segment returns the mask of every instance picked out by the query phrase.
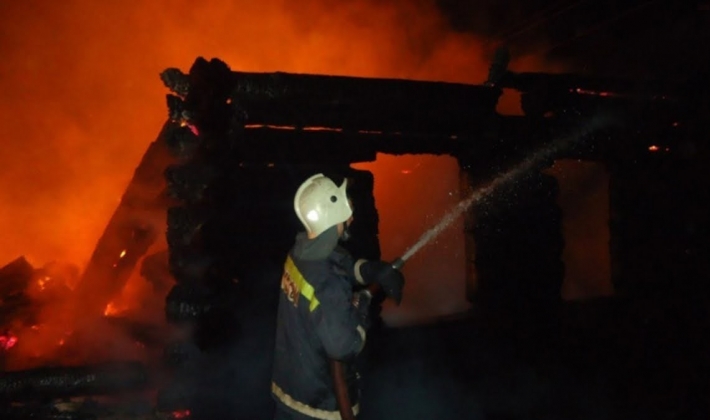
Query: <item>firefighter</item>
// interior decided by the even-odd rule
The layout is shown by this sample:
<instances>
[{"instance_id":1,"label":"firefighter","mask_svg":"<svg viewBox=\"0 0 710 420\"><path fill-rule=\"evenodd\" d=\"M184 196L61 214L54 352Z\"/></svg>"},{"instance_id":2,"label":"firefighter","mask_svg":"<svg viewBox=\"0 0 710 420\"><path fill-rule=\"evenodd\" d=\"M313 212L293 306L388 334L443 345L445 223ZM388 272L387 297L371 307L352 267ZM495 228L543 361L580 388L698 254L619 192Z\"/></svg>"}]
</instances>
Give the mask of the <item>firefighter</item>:
<instances>
[{"instance_id":1,"label":"firefighter","mask_svg":"<svg viewBox=\"0 0 710 420\"><path fill-rule=\"evenodd\" d=\"M276 402L276 419L314 419L333 420L341 418L330 369L330 360L340 361L348 372L345 378L352 410L356 416L359 411L359 398L358 377L353 362L365 345L368 322L367 315L371 297L367 291L353 292L355 287L377 284L387 296L400 303L404 278L400 272L384 261L355 259L339 245L339 241L347 239L349 226L353 219L351 203L346 193L347 179L339 187L330 179L322 174L316 174L305 181L297 190L294 200L295 211L306 231L298 234L294 245L287 255L281 282L281 292L279 300L272 381L272 395Z\"/></svg>"}]
</instances>

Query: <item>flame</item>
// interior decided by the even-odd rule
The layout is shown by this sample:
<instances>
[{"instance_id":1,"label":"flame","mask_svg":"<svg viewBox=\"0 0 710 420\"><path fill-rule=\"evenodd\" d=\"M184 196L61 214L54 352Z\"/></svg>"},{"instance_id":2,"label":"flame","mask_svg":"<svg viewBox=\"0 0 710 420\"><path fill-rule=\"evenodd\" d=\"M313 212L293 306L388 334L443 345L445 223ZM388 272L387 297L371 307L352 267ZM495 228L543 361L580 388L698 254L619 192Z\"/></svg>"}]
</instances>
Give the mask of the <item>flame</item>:
<instances>
[{"instance_id":1,"label":"flame","mask_svg":"<svg viewBox=\"0 0 710 420\"><path fill-rule=\"evenodd\" d=\"M37 261L57 260L86 262L139 160L166 118L165 89L155 75L167 67L178 67L186 71L197 56L221 58L237 71L277 71L436 80L479 84L486 80L489 64L488 47L473 34L450 30L446 16L437 9L435 2L393 2L359 1L334 3L324 0L285 2L279 0L206 2L188 6L192 19L185 20L185 10L166 0L157 0L126 7L121 3L78 0L66 4L54 2L43 3L43 13L36 13L27 3L15 2L3 9L4 46L0 83L0 115L5 115L4 134L10 140L0 159L4 169L0 175L0 262L28 253ZM530 56L514 59L511 70L563 70ZM38 155L37 151L46 149L52 152ZM31 157L34 165L24 164Z\"/></svg>"},{"instance_id":2,"label":"flame","mask_svg":"<svg viewBox=\"0 0 710 420\"><path fill-rule=\"evenodd\" d=\"M46 288L48 283L52 280L51 277L47 276L42 276L37 280L37 284L40 290L40 291L44 291Z\"/></svg>"},{"instance_id":3,"label":"flame","mask_svg":"<svg viewBox=\"0 0 710 420\"><path fill-rule=\"evenodd\" d=\"M189 6L190 19L185 19L186 10L167 0L157 0L127 7L123 3L76 0L69 2L44 2L40 14L26 2L10 2L3 9L3 58L0 62L0 114L6 117L2 125L7 142L0 157L0 233L0 263L24 254L38 262L56 260L85 263L90 257L140 159L166 119L165 88L155 75L167 67L179 67L186 72L197 56L221 58L234 69L244 71L276 71L431 80L479 84L486 80L489 66L488 47L473 34L452 30L433 0L421 2L359 0L334 3L330 0L308 0L287 3L280 0L199 2ZM564 70L527 55L513 61L510 68L517 71ZM33 335L47 334L52 328L48 321L59 316L46 313ZM113 316L126 308L122 299L106 306L104 315ZM59 340L61 332L36 347L44 349L54 346ZM136 297L130 293L125 305L135 304L143 289L137 289ZM113 266L119 268L127 255L122 252ZM378 178L379 185L395 180ZM184 122L196 135L197 128Z\"/></svg>"},{"instance_id":4,"label":"flame","mask_svg":"<svg viewBox=\"0 0 710 420\"><path fill-rule=\"evenodd\" d=\"M650 145L652 146L649 146L648 150L652 152L655 152L659 150L659 147L655 145Z\"/></svg>"}]
</instances>

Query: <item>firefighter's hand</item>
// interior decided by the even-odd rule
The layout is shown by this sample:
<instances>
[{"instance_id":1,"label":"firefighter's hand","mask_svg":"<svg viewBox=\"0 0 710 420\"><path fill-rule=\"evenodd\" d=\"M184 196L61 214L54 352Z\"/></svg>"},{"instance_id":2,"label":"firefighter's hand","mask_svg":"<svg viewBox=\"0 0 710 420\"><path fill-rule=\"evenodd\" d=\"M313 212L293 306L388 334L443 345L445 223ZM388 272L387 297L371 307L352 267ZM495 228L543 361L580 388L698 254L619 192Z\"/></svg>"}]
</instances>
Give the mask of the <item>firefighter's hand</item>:
<instances>
[{"instance_id":1,"label":"firefighter's hand","mask_svg":"<svg viewBox=\"0 0 710 420\"><path fill-rule=\"evenodd\" d=\"M363 265L361 272L368 284L376 284L380 286L385 294L392 299L398 304L401 302L404 283L404 277L402 273L393 267L391 263L383 261L369 261Z\"/></svg>"}]
</instances>

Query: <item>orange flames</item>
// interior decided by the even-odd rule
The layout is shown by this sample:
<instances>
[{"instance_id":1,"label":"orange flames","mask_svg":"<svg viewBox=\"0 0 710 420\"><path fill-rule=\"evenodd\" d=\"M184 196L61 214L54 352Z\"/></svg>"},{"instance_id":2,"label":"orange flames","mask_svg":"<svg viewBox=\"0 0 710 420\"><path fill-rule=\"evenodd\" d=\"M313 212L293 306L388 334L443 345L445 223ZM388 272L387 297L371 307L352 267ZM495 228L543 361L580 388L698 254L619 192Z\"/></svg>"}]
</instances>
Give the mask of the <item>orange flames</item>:
<instances>
[{"instance_id":1,"label":"orange flames","mask_svg":"<svg viewBox=\"0 0 710 420\"><path fill-rule=\"evenodd\" d=\"M110 302L106 307L104 311L104 316L111 316L120 313L120 311L118 310L113 302Z\"/></svg>"},{"instance_id":2,"label":"orange flames","mask_svg":"<svg viewBox=\"0 0 710 420\"><path fill-rule=\"evenodd\" d=\"M22 254L39 263L55 259L85 264L136 165L165 118L164 89L157 75L166 67L176 66L186 70L197 56L220 57L236 69L247 71L280 71L426 79L476 83L484 82L489 64L484 45L473 35L451 31L432 2L397 2L309 0L295 3L276 1L221 1L197 4L169 1L114 3L75 0L61 3L43 2L41 14L25 2L12 2L3 8L3 59L0 65L0 88L4 93L0 105L6 147L0 160L4 168L0 177L0 264ZM520 69L541 70L542 64L528 56L512 64Z\"/></svg>"},{"instance_id":3,"label":"orange flames","mask_svg":"<svg viewBox=\"0 0 710 420\"><path fill-rule=\"evenodd\" d=\"M150 2L99 2L88 0L70 0L66 2L43 2L41 14L28 2L11 2L3 7L3 58L0 62L0 108L5 146L0 157L0 265L23 254L35 264L56 260L86 265L138 162L166 119L165 90L157 75L168 66L187 70L197 56L221 58L237 71L277 71L434 80L481 84L487 77L489 48L472 34L453 31L431 1L420 2L363 0L346 2L330 0L279 1L221 1L193 3L158 0ZM104 310L106 315L113 315L141 296L147 288L132 284ZM510 64L514 70L556 70L532 57L523 57ZM384 169L377 177L379 185L396 182ZM378 206L396 206L395 196L378 199ZM47 288L50 280L43 278L37 282L39 290ZM116 267L127 254L124 250L115 261ZM392 248L401 250L405 244L396 243Z\"/></svg>"}]
</instances>

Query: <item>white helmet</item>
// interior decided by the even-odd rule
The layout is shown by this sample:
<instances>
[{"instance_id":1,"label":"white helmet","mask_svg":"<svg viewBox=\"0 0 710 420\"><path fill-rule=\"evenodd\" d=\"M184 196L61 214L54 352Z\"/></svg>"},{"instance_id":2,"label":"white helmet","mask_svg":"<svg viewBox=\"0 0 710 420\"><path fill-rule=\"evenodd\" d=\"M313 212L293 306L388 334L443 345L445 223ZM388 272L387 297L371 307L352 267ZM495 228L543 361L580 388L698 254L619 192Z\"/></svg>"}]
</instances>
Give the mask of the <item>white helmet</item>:
<instances>
[{"instance_id":1,"label":"white helmet","mask_svg":"<svg viewBox=\"0 0 710 420\"><path fill-rule=\"evenodd\" d=\"M294 200L294 206L296 214L309 233L317 236L333 226L346 221L353 215L346 192L347 180L339 187L330 179L322 174L316 174L305 181L297 190Z\"/></svg>"}]
</instances>

